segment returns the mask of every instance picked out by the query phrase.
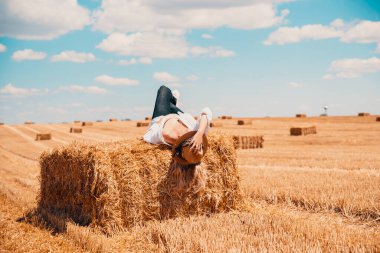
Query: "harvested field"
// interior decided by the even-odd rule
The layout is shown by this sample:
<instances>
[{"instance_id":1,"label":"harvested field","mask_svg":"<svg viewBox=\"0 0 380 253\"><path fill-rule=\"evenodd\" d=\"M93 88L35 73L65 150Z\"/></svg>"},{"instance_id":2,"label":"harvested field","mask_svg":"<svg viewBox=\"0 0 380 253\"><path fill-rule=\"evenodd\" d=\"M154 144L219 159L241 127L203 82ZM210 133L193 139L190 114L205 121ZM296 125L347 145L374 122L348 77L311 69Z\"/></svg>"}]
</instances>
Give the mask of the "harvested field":
<instances>
[{"instance_id":1,"label":"harvested field","mask_svg":"<svg viewBox=\"0 0 380 253\"><path fill-rule=\"evenodd\" d=\"M82 122L82 126L93 126L93 122Z\"/></svg>"},{"instance_id":2,"label":"harvested field","mask_svg":"<svg viewBox=\"0 0 380 253\"><path fill-rule=\"evenodd\" d=\"M149 126L150 123L148 122L137 122L136 125L138 127L144 127Z\"/></svg>"},{"instance_id":3,"label":"harvested field","mask_svg":"<svg viewBox=\"0 0 380 253\"><path fill-rule=\"evenodd\" d=\"M82 128L78 128L72 127L70 129L70 133L82 133Z\"/></svg>"},{"instance_id":4,"label":"harvested field","mask_svg":"<svg viewBox=\"0 0 380 253\"><path fill-rule=\"evenodd\" d=\"M37 133L36 136L35 140L37 141L46 140L50 140L51 138L51 133Z\"/></svg>"},{"instance_id":5,"label":"harvested field","mask_svg":"<svg viewBox=\"0 0 380 253\"><path fill-rule=\"evenodd\" d=\"M39 156L44 152L51 153L54 149L63 150L62 144L78 147L104 146L103 142L116 141L123 144L127 139L136 142L145 132L147 128L136 128L136 121L105 122L93 125L80 135L69 134L68 128L80 126L73 123L66 124L4 125L0 127L0 230L0 252L200 252L380 252L379 220L380 214L380 126L376 116L359 117L355 115L350 117L340 117L274 118L252 118L253 124L237 126L236 120L224 120L223 126L211 129L209 134L227 136L264 136L265 147L257 149L236 149L237 172L241 175L240 187L247 204L247 210L212 214L183 216L160 220L152 219L140 224L137 220L152 213L142 211L142 202L137 200L131 212L137 223L110 237L104 235L104 226L80 226L56 213L36 210L40 184ZM98 195L102 184L117 176L147 181L145 189L138 183L134 194L120 197L126 203L143 195L143 191L158 192L155 184L151 183L155 176L146 176L161 156L167 156L164 149L157 153L149 149L140 157L139 149L135 155L139 156L136 166L146 163L148 169L140 173L122 169L110 178L103 174L95 174L91 177L78 174L78 178L92 178ZM316 126L319 134L296 138L288 134L291 126L305 127ZM124 167L132 152L127 152L124 156L115 152L114 166ZM50 131L55 138L39 142L34 141L36 132ZM75 180L66 182L77 187L83 187ZM94 165L89 164L85 170L91 171ZM111 158L105 156L101 158L108 163ZM101 199L92 198L93 202L101 203ZM154 206L154 202L147 202L147 206ZM70 176L61 171L59 176ZM112 152L118 149L110 146ZM68 144L75 140L77 144ZM110 195L114 188L109 188Z\"/></svg>"},{"instance_id":6,"label":"harvested field","mask_svg":"<svg viewBox=\"0 0 380 253\"><path fill-rule=\"evenodd\" d=\"M235 136L237 135L233 136L234 144L235 148L238 149L248 149L263 148L264 137L262 136Z\"/></svg>"},{"instance_id":7,"label":"harvested field","mask_svg":"<svg viewBox=\"0 0 380 253\"><path fill-rule=\"evenodd\" d=\"M308 127L294 127L290 128L290 135L295 136L304 135L315 134L317 133L316 128L315 126L312 126Z\"/></svg>"},{"instance_id":8,"label":"harvested field","mask_svg":"<svg viewBox=\"0 0 380 253\"><path fill-rule=\"evenodd\" d=\"M250 119L246 120L239 120L237 121L237 125L248 125L252 124L252 120L248 120Z\"/></svg>"}]
</instances>

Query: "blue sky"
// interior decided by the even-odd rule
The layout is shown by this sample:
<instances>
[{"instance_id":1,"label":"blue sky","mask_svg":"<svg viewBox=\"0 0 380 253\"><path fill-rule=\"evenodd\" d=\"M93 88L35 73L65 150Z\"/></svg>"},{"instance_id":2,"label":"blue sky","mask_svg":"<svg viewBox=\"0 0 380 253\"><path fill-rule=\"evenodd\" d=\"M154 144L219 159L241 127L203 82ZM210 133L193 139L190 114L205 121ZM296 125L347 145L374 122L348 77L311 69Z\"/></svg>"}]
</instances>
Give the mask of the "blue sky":
<instances>
[{"instance_id":1,"label":"blue sky","mask_svg":"<svg viewBox=\"0 0 380 253\"><path fill-rule=\"evenodd\" d=\"M316 115L322 114L324 105L328 105L330 115L353 115L361 111L380 114L380 1L312 0L287 1L281 0L170 0L166 1L150 0L88 0L42 1L4 0L0 4L0 122L19 123L29 120L40 122L54 122L116 118L142 119L152 113L156 91L162 83L181 92L180 105L184 110L196 115L204 107L209 105L215 116L224 115L260 117L265 116L293 116L297 113Z\"/></svg>"}]
</instances>

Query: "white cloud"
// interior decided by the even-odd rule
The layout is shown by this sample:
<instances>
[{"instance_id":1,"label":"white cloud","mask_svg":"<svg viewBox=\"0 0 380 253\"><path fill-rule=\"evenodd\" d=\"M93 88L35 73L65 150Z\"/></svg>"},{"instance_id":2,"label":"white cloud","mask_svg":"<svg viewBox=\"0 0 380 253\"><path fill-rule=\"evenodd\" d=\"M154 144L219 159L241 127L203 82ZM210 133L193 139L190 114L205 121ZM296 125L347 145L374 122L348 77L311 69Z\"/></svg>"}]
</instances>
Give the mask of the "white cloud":
<instances>
[{"instance_id":1,"label":"white cloud","mask_svg":"<svg viewBox=\"0 0 380 253\"><path fill-rule=\"evenodd\" d=\"M117 78L106 75L102 75L95 78L96 81L102 83L106 85L113 86L131 86L138 85L140 81L136 80L132 80L127 78Z\"/></svg>"},{"instance_id":2,"label":"white cloud","mask_svg":"<svg viewBox=\"0 0 380 253\"><path fill-rule=\"evenodd\" d=\"M0 53L3 52L7 51L6 50L6 46L0 43Z\"/></svg>"},{"instance_id":3,"label":"white cloud","mask_svg":"<svg viewBox=\"0 0 380 253\"><path fill-rule=\"evenodd\" d=\"M332 62L329 69L329 73L324 76L323 75L323 79L330 80L330 79L341 78L349 79L350 78L357 78L361 76L366 73L373 73L380 72L380 59L375 57L367 59L357 59L357 58L337 60Z\"/></svg>"},{"instance_id":4,"label":"white cloud","mask_svg":"<svg viewBox=\"0 0 380 253\"><path fill-rule=\"evenodd\" d=\"M303 84L295 82L289 82L288 86L292 88L299 88L303 87Z\"/></svg>"},{"instance_id":5,"label":"white cloud","mask_svg":"<svg viewBox=\"0 0 380 253\"><path fill-rule=\"evenodd\" d=\"M152 59L148 57L141 57L139 60L140 63L145 64L152 64Z\"/></svg>"},{"instance_id":6,"label":"white cloud","mask_svg":"<svg viewBox=\"0 0 380 253\"><path fill-rule=\"evenodd\" d=\"M202 34L201 37L205 39L213 39L214 37L212 35L208 34Z\"/></svg>"},{"instance_id":7,"label":"white cloud","mask_svg":"<svg viewBox=\"0 0 380 253\"><path fill-rule=\"evenodd\" d=\"M73 51L64 51L60 53L52 56L51 59L53 62L66 61L72 62L79 63L91 62L96 60L96 57L91 53L85 53Z\"/></svg>"},{"instance_id":8,"label":"white cloud","mask_svg":"<svg viewBox=\"0 0 380 253\"><path fill-rule=\"evenodd\" d=\"M73 93L79 93L96 94L103 94L107 93L107 90L96 86L89 86L73 85L69 85L71 86L66 86L60 87L58 91L67 91Z\"/></svg>"},{"instance_id":9,"label":"white cloud","mask_svg":"<svg viewBox=\"0 0 380 253\"><path fill-rule=\"evenodd\" d=\"M235 53L234 51L226 50L218 46L208 47L193 46L190 50L191 55L197 56L208 55L206 56L217 57L231 57L235 55Z\"/></svg>"},{"instance_id":10,"label":"white cloud","mask_svg":"<svg viewBox=\"0 0 380 253\"><path fill-rule=\"evenodd\" d=\"M0 91L1 94L15 96L22 97L26 96L39 95L47 92L47 90L43 90L31 88L20 88L15 86L10 83L9 83L5 85Z\"/></svg>"},{"instance_id":11,"label":"white cloud","mask_svg":"<svg viewBox=\"0 0 380 253\"><path fill-rule=\"evenodd\" d=\"M316 40L321 39L336 38L341 37L342 33L339 29L334 26L325 26L318 24L313 24L311 25L305 25L301 27L281 27L269 35L268 39L263 42L267 45L277 44L281 44L279 45L290 43L294 43L299 42L303 40ZM332 24L336 25L337 21L335 20Z\"/></svg>"},{"instance_id":12,"label":"white cloud","mask_svg":"<svg viewBox=\"0 0 380 253\"><path fill-rule=\"evenodd\" d=\"M171 74L167 72L156 72L155 74L154 72L153 78L158 81L166 83L170 83L172 84L176 83L180 81L180 78Z\"/></svg>"},{"instance_id":13,"label":"white cloud","mask_svg":"<svg viewBox=\"0 0 380 253\"><path fill-rule=\"evenodd\" d=\"M133 65L137 63L137 60L134 58L133 58L129 60L121 60L119 61L119 65Z\"/></svg>"},{"instance_id":14,"label":"white cloud","mask_svg":"<svg viewBox=\"0 0 380 253\"><path fill-rule=\"evenodd\" d=\"M199 79L198 76L194 75L190 75L186 77L187 80L192 81L197 81Z\"/></svg>"},{"instance_id":15,"label":"white cloud","mask_svg":"<svg viewBox=\"0 0 380 253\"><path fill-rule=\"evenodd\" d=\"M228 27L238 29L252 29L272 27L282 22L289 12L288 10L283 10L277 16L275 3L271 0L249 1L250 0L228 1L205 0L185 1L173 0L169 1L147 0L136 0L132 1L116 0L104 0L100 9L94 12L93 17L95 21L92 28L106 33L121 32L125 33L134 32L141 32L163 30L170 31L196 29L210 29L222 27Z\"/></svg>"},{"instance_id":16,"label":"white cloud","mask_svg":"<svg viewBox=\"0 0 380 253\"><path fill-rule=\"evenodd\" d=\"M30 40L49 40L74 30L82 29L86 25L90 24L90 20L89 11L79 5L76 0L62 0L58 1L44 0L33 1L17 0L2 0L0 3L0 27L0 36L5 36L19 39Z\"/></svg>"},{"instance_id":17,"label":"white cloud","mask_svg":"<svg viewBox=\"0 0 380 253\"><path fill-rule=\"evenodd\" d=\"M30 49L24 49L26 50L21 50L17 51L12 54L12 58L14 61L33 60L41 60L45 58L46 57L46 53L42 52L34 51Z\"/></svg>"},{"instance_id":18,"label":"white cloud","mask_svg":"<svg viewBox=\"0 0 380 253\"><path fill-rule=\"evenodd\" d=\"M351 24L344 24L343 20L337 19L330 23L332 24L326 26L319 24L306 25L301 27L281 27L269 35L268 39L264 41L265 45L295 43L304 40L315 40L333 38L339 38L342 42L349 43L377 43L376 53L380 53L380 22L370 21L366 20Z\"/></svg>"}]
</instances>

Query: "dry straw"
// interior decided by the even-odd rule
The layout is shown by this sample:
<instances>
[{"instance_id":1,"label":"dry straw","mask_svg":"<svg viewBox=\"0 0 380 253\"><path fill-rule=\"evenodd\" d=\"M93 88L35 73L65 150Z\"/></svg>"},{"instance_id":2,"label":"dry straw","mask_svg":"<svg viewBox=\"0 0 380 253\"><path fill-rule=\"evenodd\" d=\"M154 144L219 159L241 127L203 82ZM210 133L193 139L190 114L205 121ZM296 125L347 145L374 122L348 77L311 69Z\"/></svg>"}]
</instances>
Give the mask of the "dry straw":
<instances>
[{"instance_id":1,"label":"dry straw","mask_svg":"<svg viewBox=\"0 0 380 253\"><path fill-rule=\"evenodd\" d=\"M70 133L82 133L82 128L78 128L72 127L70 129Z\"/></svg>"},{"instance_id":2,"label":"dry straw","mask_svg":"<svg viewBox=\"0 0 380 253\"><path fill-rule=\"evenodd\" d=\"M46 140L50 140L51 138L51 133L37 133L36 136L35 141Z\"/></svg>"},{"instance_id":3,"label":"dry straw","mask_svg":"<svg viewBox=\"0 0 380 253\"><path fill-rule=\"evenodd\" d=\"M239 177L237 169L235 148L232 138L221 135L210 135L209 140L209 149L201 165L181 167L172 161L171 152L167 147L148 144L140 140L131 140L93 145L75 143L42 154L40 159L41 171L40 181L41 185L38 204L39 209L69 218L82 225L91 225L100 227L103 232L110 234L121 229L135 225L150 220L159 220L181 216L187 216L195 214L207 214L245 208L245 203L239 187Z\"/></svg>"},{"instance_id":4,"label":"dry straw","mask_svg":"<svg viewBox=\"0 0 380 253\"><path fill-rule=\"evenodd\" d=\"M82 126L93 126L93 122L82 122Z\"/></svg>"},{"instance_id":5,"label":"dry straw","mask_svg":"<svg viewBox=\"0 0 380 253\"><path fill-rule=\"evenodd\" d=\"M316 134L317 132L315 125L310 127L294 127L290 128L290 135L295 136L303 135Z\"/></svg>"}]
</instances>

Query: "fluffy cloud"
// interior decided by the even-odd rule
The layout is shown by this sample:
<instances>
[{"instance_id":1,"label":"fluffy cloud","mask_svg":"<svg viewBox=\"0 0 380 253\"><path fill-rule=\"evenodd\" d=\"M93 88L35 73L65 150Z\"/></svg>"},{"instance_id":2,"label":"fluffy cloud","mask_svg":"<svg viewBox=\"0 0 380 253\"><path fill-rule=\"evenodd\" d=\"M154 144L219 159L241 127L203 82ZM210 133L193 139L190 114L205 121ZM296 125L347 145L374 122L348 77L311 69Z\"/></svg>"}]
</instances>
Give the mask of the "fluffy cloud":
<instances>
[{"instance_id":1,"label":"fluffy cloud","mask_svg":"<svg viewBox=\"0 0 380 253\"><path fill-rule=\"evenodd\" d=\"M205 39L213 39L213 36L209 34L202 34L201 37Z\"/></svg>"},{"instance_id":2,"label":"fluffy cloud","mask_svg":"<svg viewBox=\"0 0 380 253\"><path fill-rule=\"evenodd\" d=\"M189 0L182 1L176 0L165 1L151 0L134 0L130 1L118 0L104 0L100 9L94 12L93 16L95 21L93 27L95 30L99 30L106 33L121 32L125 33L132 32L139 32L163 30L177 31L178 30L201 29L210 29L222 27L228 27L238 29L253 29L270 27L281 23L288 14L289 10L283 10L277 15L274 1L270 0L251 1L247 0L232 1L200 0L191 1Z\"/></svg>"},{"instance_id":3,"label":"fluffy cloud","mask_svg":"<svg viewBox=\"0 0 380 253\"><path fill-rule=\"evenodd\" d=\"M140 81L136 80L132 80L127 78L117 78L106 75L102 75L95 78L96 81L102 83L106 85L113 86L131 86L138 85Z\"/></svg>"},{"instance_id":4,"label":"fluffy cloud","mask_svg":"<svg viewBox=\"0 0 380 253\"><path fill-rule=\"evenodd\" d=\"M0 23L2 24L0 27L0 35L19 39L32 40L49 40L74 30L82 29L86 25L90 24L90 20L89 11L79 5L76 0L62 0L58 1L44 0L33 1L17 0L4 0L0 2Z\"/></svg>"},{"instance_id":5,"label":"fluffy cloud","mask_svg":"<svg viewBox=\"0 0 380 253\"><path fill-rule=\"evenodd\" d=\"M97 47L103 51L115 53L120 55L133 56L139 56L143 58L167 58L171 59L176 58L181 58L189 56L201 56L224 57L230 57L235 55L234 51L226 50L219 46L207 47L208 48L196 46L190 47L185 39L184 34L180 33L176 34L165 32L157 32L139 33L141 32L127 35L122 33L114 33L110 35L100 43Z\"/></svg>"},{"instance_id":6,"label":"fluffy cloud","mask_svg":"<svg viewBox=\"0 0 380 253\"><path fill-rule=\"evenodd\" d=\"M268 39L264 41L265 45L295 43L304 40L315 40L333 38L340 38L341 41L347 43L377 43L377 47L376 51L380 54L380 22L376 22L364 20L353 24L347 25L340 19L336 19L331 24L326 26L318 24L308 25L300 27L281 27L269 35Z\"/></svg>"},{"instance_id":7,"label":"fluffy cloud","mask_svg":"<svg viewBox=\"0 0 380 253\"><path fill-rule=\"evenodd\" d=\"M329 69L329 73L322 78L328 80L338 78L356 78L361 76L366 73L371 73L380 72L380 59L375 57L367 59L357 59L357 58L337 60L332 62Z\"/></svg>"},{"instance_id":8,"label":"fluffy cloud","mask_svg":"<svg viewBox=\"0 0 380 253\"><path fill-rule=\"evenodd\" d=\"M152 64L152 62L153 62L151 58L147 57L141 57L139 60L140 63L145 64Z\"/></svg>"},{"instance_id":9,"label":"fluffy cloud","mask_svg":"<svg viewBox=\"0 0 380 253\"><path fill-rule=\"evenodd\" d=\"M60 87L58 91L67 91L73 93L79 93L96 94L103 94L107 93L107 90L96 86L89 86L73 85L69 85L71 86L66 86Z\"/></svg>"},{"instance_id":10,"label":"fluffy cloud","mask_svg":"<svg viewBox=\"0 0 380 253\"><path fill-rule=\"evenodd\" d=\"M299 88L303 87L303 84L295 82L289 82L288 86L292 88Z\"/></svg>"},{"instance_id":11,"label":"fluffy cloud","mask_svg":"<svg viewBox=\"0 0 380 253\"><path fill-rule=\"evenodd\" d=\"M119 60L119 65L133 65L137 63L137 60L134 58L133 58L129 60Z\"/></svg>"},{"instance_id":12,"label":"fluffy cloud","mask_svg":"<svg viewBox=\"0 0 380 253\"><path fill-rule=\"evenodd\" d=\"M294 43L299 42L303 40L316 40L321 39L336 38L341 37L342 33L336 26L339 20L334 20L331 26L324 26L319 24L307 25L300 27L282 27L271 33L266 41L264 41L264 44L268 45L277 44L281 44L279 45L290 43Z\"/></svg>"},{"instance_id":13,"label":"fluffy cloud","mask_svg":"<svg viewBox=\"0 0 380 253\"><path fill-rule=\"evenodd\" d=\"M43 52L40 52L34 51L30 49L24 49L26 50L21 50L17 51L12 54L12 58L14 61L33 60L41 60L45 58L46 56L47 55Z\"/></svg>"},{"instance_id":14,"label":"fluffy cloud","mask_svg":"<svg viewBox=\"0 0 380 253\"><path fill-rule=\"evenodd\" d=\"M6 95L17 96L22 97L26 96L39 95L47 92L47 90L34 89L24 88L20 88L15 86L10 83L7 83L0 91L0 93Z\"/></svg>"},{"instance_id":15,"label":"fluffy cloud","mask_svg":"<svg viewBox=\"0 0 380 253\"><path fill-rule=\"evenodd\" d=\"M167 72L156 72L155 74L154 72L153 78L158 81L166 83L176 83L180 81L180 78L171 74Z\"/></svg>"},{"instance_id":16,"label":"fluffy cloud","mask_svg":"<svg viewBox=\"0 0 380 253\"><path fill-rule=\"evenodd\" d=\"M50 58L53 62L66 61L72 62L79 63L91 62L96 60L96 57L91 53L84 53L72 51L64 51L59 54L54 55Z\"/></svg>"},{"instance_id":17,"label":"fluffy cloud","mask_svg":"<svg viewBox=\"0 0 380 253\"><path fill-rule=\"evenodd\" d=\"M197 81L199 79L198 76L194 75L190 75L186 77L187 80L192 81Z\"/></svg>"},{"instance_id":18,"label":"fluffy cloud","mask_svg":"<svg viewBox=\"0 0 380 253\"><path fill-rule=\"evenodd\" d=\"M0 53L3 52L7 51L6 50L6 46L0 43Z\"/></svg>"}]
</instances>

